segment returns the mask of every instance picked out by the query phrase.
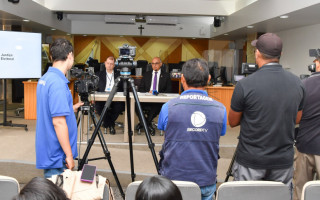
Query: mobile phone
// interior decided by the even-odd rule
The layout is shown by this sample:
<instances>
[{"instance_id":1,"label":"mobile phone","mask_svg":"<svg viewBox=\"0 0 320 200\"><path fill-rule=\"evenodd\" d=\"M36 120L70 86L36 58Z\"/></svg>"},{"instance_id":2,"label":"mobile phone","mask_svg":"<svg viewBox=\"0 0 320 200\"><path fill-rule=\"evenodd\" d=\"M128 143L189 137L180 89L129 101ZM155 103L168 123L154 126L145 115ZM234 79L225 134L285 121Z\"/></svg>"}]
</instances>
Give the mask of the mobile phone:
<instances>
[{"instance_id":1,"label":"mobile phone","mask_svg":"<svg viewBox=\"0 0 320 200\"><path fill-rule=\"evenodd\" d=\"M82 172L80 180L86 182L93 182L94 178L96 174L96 166L85 164L82 170Z\"/></svg>"}]
</instances>

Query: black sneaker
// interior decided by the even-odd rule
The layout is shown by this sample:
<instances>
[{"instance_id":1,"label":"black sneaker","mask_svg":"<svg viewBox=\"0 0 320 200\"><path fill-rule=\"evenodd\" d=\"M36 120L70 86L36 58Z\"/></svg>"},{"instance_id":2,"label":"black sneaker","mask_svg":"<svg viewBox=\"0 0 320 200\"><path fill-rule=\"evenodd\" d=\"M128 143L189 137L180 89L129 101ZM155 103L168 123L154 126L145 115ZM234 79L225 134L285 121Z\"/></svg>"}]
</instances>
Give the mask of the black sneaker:
<instances>
[{"instance_id":1,"label":"black sneaker","mask_svg":"<svg viewBox=\"0 0 320 200\"><path fill-rule=\"evenodd\" d=\"M110 132L110 134L115 135L116 134L116 130L115 130L114 126L110 126L109 128Z\"/></svg>"},{"instance_id":2,"label":"black sneaker","mask_svg":"<svg viewBox=\"0 0 320 200\"><path fill-rule=\"evenodd\" d=\"M150 135L155 136L155 130L152 126L151 124L150 126L148 126L149 131Z\"/></svg>"}]
</instances>

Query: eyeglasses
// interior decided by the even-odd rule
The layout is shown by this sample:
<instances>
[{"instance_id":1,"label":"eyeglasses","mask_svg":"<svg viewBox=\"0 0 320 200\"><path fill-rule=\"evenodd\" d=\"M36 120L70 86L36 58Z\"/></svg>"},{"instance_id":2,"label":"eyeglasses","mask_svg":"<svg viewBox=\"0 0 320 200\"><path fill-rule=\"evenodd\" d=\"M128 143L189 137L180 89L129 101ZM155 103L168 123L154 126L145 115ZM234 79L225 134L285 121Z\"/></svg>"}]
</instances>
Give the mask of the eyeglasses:
<instances>
[{"instance_id":1,"label":"eyeglasses","mask_svg":"<svg viewBox=\"0 0 320 200\"><path fill-rule=\"evenodd\" d=\"M157 62L155 63L151 63L151 65L159 65L160 63L161 62Z\"/></svg>"}]
</instances>

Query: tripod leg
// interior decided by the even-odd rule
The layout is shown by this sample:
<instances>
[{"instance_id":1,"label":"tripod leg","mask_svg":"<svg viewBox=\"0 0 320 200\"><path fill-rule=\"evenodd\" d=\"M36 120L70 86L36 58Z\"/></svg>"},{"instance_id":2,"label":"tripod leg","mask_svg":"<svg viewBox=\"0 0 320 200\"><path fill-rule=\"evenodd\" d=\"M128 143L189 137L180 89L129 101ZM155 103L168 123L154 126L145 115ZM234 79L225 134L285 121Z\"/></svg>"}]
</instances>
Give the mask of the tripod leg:
<instances>
[{"instance_id":1,"label":"tripod leg","mask_svg":"<svg viewBox=\"0 0 320 200\"><path fill-rule=\"evenodd\" d=\"M94 119L94 123L96 127L91 137L88 142L88 145L82 159L81 159L80 163L78 167L78 170L81 170L83 167L87 158L91 148L97 135L99 135L99 138L101 142L102 140L101 132L100 128L102 124L102 122L108 108L109 108L112 101L116 92L117 92L118 86L120 79L120 77L118 77L115 81L115 83L102 111L99 121L96 124ZM121 185L116 175L113 165L111 164L110 167L114 173L115 179L119 188L119 190L123 198L124 198L124 193L122 189ZM110 160L111 161L110 156L107 152L107 154ZM109 164L112 163L112 162L109 162Z\"/></svg>"},{"instance_id":2,"label":"tripod leg","mask_svg":"<svg viewBox=\"0 0 320 200\"><path fill-rule=\"evenodd\" d=\"M7 121L7 107L6 103L7 104L6 100L7 96L6 92L7 86L7 79L4 79L4 104L3 108L4 106L3 115L3 123L0 123L0 125L4 126L19 127L24 127L26 132L27 131L28 131L27 125L25 124L13 124L12 121Z\"/></svg>"},{"instance_id":3,"label":"tripod leg","mask_svg":"<svg viewBox=\"0 0 320 200\"><path fill-rule=\"evenodd\" d=\"M155 146L150 136L149 130L147 125L146 120L143 114L143 113L139 100L137 93L135 89L134 81L130 76L129 80L135 100L136 104L138 108L138 111L140 122L142 122L144 129L146 134L145 134L147 139L149 148L151 151L152 156L156 167L157 173L160 174L159 171L159 165L157 157L155 152L154 147Z\"/></svg>"},{"instance_id":4,"label":"tripod leg","mask_svg":"<svg viewBox=\"0 0 320 200\"><path fill-rule=\"evenodd\" d=\"M79 111L78 110L77 117L78 121L77 126L79 130L78 132L79 136L79 140L78 153L78 167L80 164L81 157L80 159L81 152L80 154L81 149L82 135L82 119L81 121L82 117L82 113L81 112L78 119L78 115Z\"/></svg>"},{"instance_id":5,"label":"tripod leg","mask_svg":"<svg viewBox=\"0 0 320 200\"><path fill-rule=\"evenodd\" d=\"M132 182L136 181L135 180L136 174L135 176L134 169L133 152L132 139L133 131L132 133L131 121L131 117L130 102L130 98L129 91L127 87L127 81L124 81L123 84L125 89L124 94L126 97L127 115L127 124L129 140L129 148L130 156L131 174Z\"/></svg>"},{"instance_id":6,"label":"tripod leg","mask_svg":"<svg viewBox=\"0 0 320 200\"><path fill-rule=\"evenodd\" d=\"M87 158L91 148L97 135L98 131L100 128L102 124L102 122L108 108L109 108L112 101L116 92L117 92L118 86L120 79L120 77L118 77L115 81L115 83L113 88L107 100L103 109L99 120L93 133L91 138L88 142L88 145L83 157L83 158L80 162L79 167L78 165L78 170L82 170L83 167Z\"/></svg>"},{"instance_id":7,"label":"tripod leg","mask_svg":"<svg viewBox=\"0 0 320 200\"><path fill-rule=\"evenodd\" d=\"M100 128L98 131L99 134L98 135L102 149L103 149L104 154L108 161L110 168L112 172L117 185L120 192L123 198L125 198L125 195L123 191L119 180L115 170L113 164L111 160L111 156L109 151L108 150L107 146L102 133ZM96 122L97 118L94 112L92 111L90 111L90 115L91 115L94 126L96 127Z\"/></svg>"},{"instance_id":8,"label":"tripod leg","mask_svg":"<svg viewBox=\"0 0 320 200\"><path fill-rule=\"evenodd\" d=\"M238 144L237 146L234 153L228 169L226 173L226 174L225 182L228 182L230 176L232 176L232 168L235 160L238 147Z\"/></svg>"}]
</instances>

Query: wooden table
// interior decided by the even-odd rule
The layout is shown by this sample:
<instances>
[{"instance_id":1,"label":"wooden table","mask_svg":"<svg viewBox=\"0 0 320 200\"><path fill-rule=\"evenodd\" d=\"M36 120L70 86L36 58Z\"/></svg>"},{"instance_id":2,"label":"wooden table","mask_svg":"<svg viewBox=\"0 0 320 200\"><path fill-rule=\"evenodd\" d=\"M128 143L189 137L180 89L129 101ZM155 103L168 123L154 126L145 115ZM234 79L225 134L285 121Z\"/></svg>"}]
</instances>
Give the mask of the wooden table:
<instances>
[{"instance_id":1,"label":"wooden table","mask_svg":"<svg viewBox=\"0 0 320 200\"><path fill-rule=\"evenodd\" d=\"M149 93L142 93L138 92L137 95L138 93L139 102L149 102L160 103L164 103L170 100L179 96L179 94L172 93L168 94L163 93L158 95L159 96L152 95ZM134 141L134 135L135 115L135 100L133 95L130 91L129 95L130 95L130 108L131 127L133 134L132 140ZM91 100L100 101L105 101L109 98L109 93L103 92L97 92L89 96ZM124 121L124 142L128 142L128 138L127 117L127 105L126 107ZM121 101L125 102L126 100L125 95L124 97L123 92L117 92L114 97L113 101Z\"/></svg>"}]
</instances>

